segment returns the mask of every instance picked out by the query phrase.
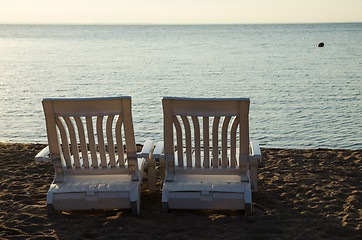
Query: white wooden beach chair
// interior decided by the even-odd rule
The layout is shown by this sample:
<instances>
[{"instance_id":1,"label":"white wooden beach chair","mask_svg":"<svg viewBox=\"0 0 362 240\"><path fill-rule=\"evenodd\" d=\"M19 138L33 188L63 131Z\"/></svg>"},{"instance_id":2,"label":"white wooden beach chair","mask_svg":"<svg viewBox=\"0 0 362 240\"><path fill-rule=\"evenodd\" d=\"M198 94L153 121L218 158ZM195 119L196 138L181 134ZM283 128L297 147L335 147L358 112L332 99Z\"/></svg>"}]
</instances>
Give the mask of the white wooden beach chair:
<instances>
[{"instance_id":1,"label":"white wooden beach chair","mask_svg":"<svg viewBox=\"0 0 362 240\"><path fill-rule=\"evenodd\" d=\"M249 144L249 134L248 117L250 100L241 98L235 99L204 99L172 98L163 98L164 124L164 142L158 142L152 156L166 163L166 173L162 193L162 209L166 212L170 209L243 209L247 215L251 214L252 198L252 191L257 191L257 177L258 161L261 157L259 144Z\"/></svg>"},{"instance_id":2,"label":"white wooden beach chair","mask_svg":"<svg viewBox=\"0 0 362 240\"><path fill-rule=\"evenodd\" d=\"M140 196L142 180L142 175L145 165L145 159L149 158L154 146L151 140L146 141L141 153L137 154L131 112L131 97L116 97L114 98L62 99L46 99L42 101L45 115L48 140L48 147L42 150L36 157L35 161L46 161L50 159L53 163L55 171L55 178L51 185L47 195L47 209L49 214L58 210L120 209L131 208L134 214L140 214ZM124 153L123 143L125 143L126 153Z\"/></svg>"}]
</instances>

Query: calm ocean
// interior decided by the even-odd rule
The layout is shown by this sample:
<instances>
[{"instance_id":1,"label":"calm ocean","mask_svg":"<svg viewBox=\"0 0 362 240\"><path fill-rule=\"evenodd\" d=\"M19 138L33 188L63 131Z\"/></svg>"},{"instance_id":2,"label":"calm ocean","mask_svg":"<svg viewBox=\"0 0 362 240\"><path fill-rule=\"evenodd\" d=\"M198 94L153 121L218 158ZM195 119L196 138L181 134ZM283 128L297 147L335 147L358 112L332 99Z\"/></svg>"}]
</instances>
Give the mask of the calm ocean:
<instances>
[{"instance_id":1,"label":"calm ocean","mask_svg":"<svg viewBox=\"0 0 362 240\"><path fill-rule=\"evenodd\" d=\"M251 98L250 115L250 130L251 138L259 141L262 147L295 148L319 148L362 149L362 23L333 24L263 25L145 25L68 26L48 25L0 25L0 141L47 143L41 99L51 97L94 97L128 95L133 99L133 116L137 142L141 143L147 138L162 140L162 113L161 100L163 96L192 97L247 97ZM317 47L318 42L325 42L325 48Z\"/></svg>"}]
</instances>

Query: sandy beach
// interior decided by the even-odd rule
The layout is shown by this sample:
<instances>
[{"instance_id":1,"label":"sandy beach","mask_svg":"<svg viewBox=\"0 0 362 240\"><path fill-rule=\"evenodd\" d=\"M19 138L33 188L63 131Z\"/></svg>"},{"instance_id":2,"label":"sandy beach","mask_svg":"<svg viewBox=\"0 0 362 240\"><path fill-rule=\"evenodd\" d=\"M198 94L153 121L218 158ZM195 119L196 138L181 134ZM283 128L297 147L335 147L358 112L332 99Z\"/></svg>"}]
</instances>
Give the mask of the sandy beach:
<instances>
[{"instance_id":1,"label":"sandy beach","mask_svg":"<svg viewBox=\"0 0 362 240\"><path fill-rule=\"evenodd\" d=\"M34 156L46 145L34 144L0 143L0 239L149 239L362 239L362 164L362 150L334 150L326 149L304 150L274 149L262 149L262 159L259 165L259 192L253 194L253 215L247 217L240 211L175 210L168 213L161 213L161 191L149 195L146 188L142 195L140 216L133 216L129 210L109 211L63 212L49 218L46 213L46 194L53 177L54 171L51 163L34 163Z\"/></svg>"}]
</instances>

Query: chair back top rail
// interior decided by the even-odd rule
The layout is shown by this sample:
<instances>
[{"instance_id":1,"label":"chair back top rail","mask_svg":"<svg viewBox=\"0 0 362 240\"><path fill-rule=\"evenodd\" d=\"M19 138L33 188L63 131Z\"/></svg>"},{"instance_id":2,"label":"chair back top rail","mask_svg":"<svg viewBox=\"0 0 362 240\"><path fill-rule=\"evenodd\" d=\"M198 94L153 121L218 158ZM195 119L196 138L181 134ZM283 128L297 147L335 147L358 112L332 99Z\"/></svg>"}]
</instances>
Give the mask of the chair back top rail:
<instances>
[{"instance_id":1,"label":"chair back top rail","mask_svg":"<svg viewBox=\"0 0 362 240\"><path fill-rule=\"evenodd\" d=\"M120 97L98 98L66 98L62 99L58 98L49 98L43 99L43 103L48 103L52 105L52 111L55 116L103 116L119 114L123 111L122 101L131 101L131 97L125 96L127 97Z\"/></svg>"},{"instance_id":2,"label":"chair back top rail","mask_svg":"<svg viewBox=\"0 0 362 240\"><path fill-rule=\"evenodd\" d=\"M179 98L165 97L162 101L171 105L172 112L174 115L197 116L235 116L240 114L240 104L243 103L249 105L251 99L245 98Z\"/></svg>"}]
</instances>

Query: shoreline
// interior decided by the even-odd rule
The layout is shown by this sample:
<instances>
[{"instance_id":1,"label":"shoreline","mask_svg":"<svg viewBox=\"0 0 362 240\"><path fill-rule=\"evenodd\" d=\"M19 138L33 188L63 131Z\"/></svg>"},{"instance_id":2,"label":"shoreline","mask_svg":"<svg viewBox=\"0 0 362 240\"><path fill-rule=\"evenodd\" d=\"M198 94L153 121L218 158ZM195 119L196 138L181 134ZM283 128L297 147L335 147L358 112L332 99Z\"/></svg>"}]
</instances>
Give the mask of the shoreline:
<instances>
[{"instance_id":1,"label":"shoreline","mask_svg":"<svg viewBox=\"0 0 362 240\"><path fill-rule=\"evenodd\" d=\"M356 149L338 148L327 148L323 147L311 148L292 148L274 147L260 147L262 151L263 150L265 149L270 150L306 150L304 151L313 150L311 151L316 150L339 151L362 151L362 149ZM9 140L11 141L0 141L0 145L7 144L29 145L36 145L47 146L48 144L49 143L39 142L34 142L36 143L30 142L16 142ZM136 143L136 144L138 147L143 146L141 143Z\"/></svg>"},{"instance_id":2,"label":"shoreline","mask_svg":"<svg viewBox=\"0 0 362 240\"><path fill-rule=\"evenodd\" d=\"M362 191L361 187L362 177L362 150L334 149L302 149L262 148L262 159L259 163L259 191L253 194L253 215L247 218L239 211L207 210L174 210L167 214L161 212L161 194L159 190L153 194L148 193L146 183L142 196L140 217L133 216L129 210L99 211L84 211L64 212L51 217L46 216L46 193L53 178L54 171L51 163L34 163L34 156L47 144L15 143L0 143L0 238L39 238L58 239L117 238L132 239L136 238L181 239L189 238L212 239L301 239L308 237L315 239L360 239L362 235ZM158 181L158 188L162 185Z\"/></svg>"}]
</instances>

